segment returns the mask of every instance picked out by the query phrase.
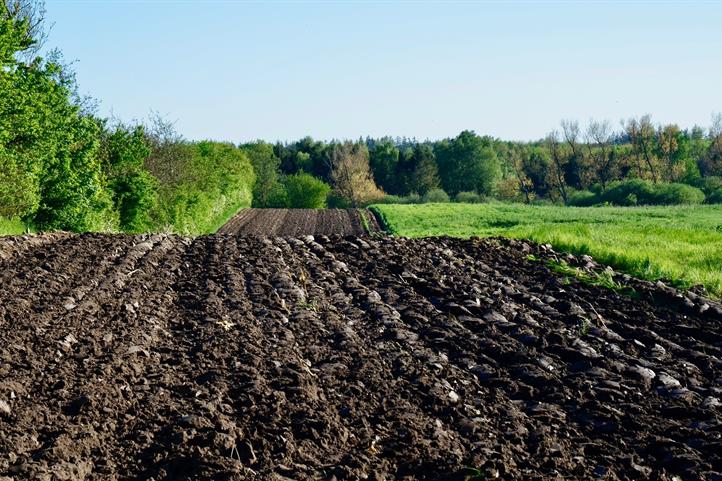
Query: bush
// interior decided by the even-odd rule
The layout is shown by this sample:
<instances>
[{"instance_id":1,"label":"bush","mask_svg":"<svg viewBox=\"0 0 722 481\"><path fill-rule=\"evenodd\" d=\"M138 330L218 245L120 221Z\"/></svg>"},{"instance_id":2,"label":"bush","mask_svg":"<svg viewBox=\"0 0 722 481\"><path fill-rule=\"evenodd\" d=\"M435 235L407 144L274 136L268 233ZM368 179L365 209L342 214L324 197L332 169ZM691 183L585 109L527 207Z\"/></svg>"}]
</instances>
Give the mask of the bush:
<instances>
[{"instance_id":1,"label":"bush","mask_svg":"<svg viewBox=\"0 0 722 481\"><path fill-rule=\"evenodd\" d=\"M151 149L143 126L130 127L122 124L117 124L110 129L102 128L100 139L99 156L112 197L115 209L118 213L121 230L133 233L142 232L149 229L151 225L149 214L155 205L157 198L157 179L146 170L144 163L150 154Z\"/></svg>"},{"instance_id":2,"label":"bush","mask_svg":"<svg viewBox=\"0 0 722 481\"><path fill-rule=\"evenodd\" d=\"M400 203L405 204L419 204L423 202L422 198L419 194L415 193L411 193L411 194L404 196L401 198L402 202Z\"/></svg>"},{"instance_id":3,"label":"bush","mask_svg":"<svg viewBox=\"0 0 722 481\"><path fill-rule=\"evenodd\" d=\"M639 179L631 179L623 181L614 182L609 185L606 191L601 194L601 201L616 205L623 206L641 204L655 204L655 187L651 182ZM634 204L630 204L633 200Z\"/></svg>"},{"instance_id":4,"label":"bush","mask_svg":"<svg viewBox=\"0 0 722 481\"><path fill-rule=\"evenodd\" d=\"M568 197L568 205L582 207L587 207L595 205L599 203L600 199L598 195L588 190L583 190L579 191L572 192Z\"/></svg>"},{"instance_id":5,"label":"bush","mask_svg":"<svg viewBox=\"0 0 722 481\"><path fill-rule=\"evenodd\" d=\"M609 188L601 194L601 201L620 206L647 205L667 205L690 204L700 204L706 199L703 191L695 187L686 184L670 183L653 184L649 181L637 179L631 179L610 184Z\"/></svg>"},{"instance_id":6,"label":"bush","mask_svg":"<svg viewBox=\"0 0 722 481\"><path fill-rule=\"evenodd\" d=\"M710 176L701 179L696 182L696 186L702 190L706 197L706 202L711 204L722 203L722 177L716 176Z\"/></svg>"},{"instance_id":7,"label":"bush","mask_svg":"<svg viewBox=\"0 0 722 481\"><path fill-rule=\"evenodd\" d=\"M455 201L459 203L479 203L483 200L481 196L475 192L471 191L464 191L458 193L455 198Z\"/></svg>"},{"instance_id":8,"label":"bush","mask_svg":"<svg viewBox=\"0 0 722 481\"><path fill-rule=\"evenodd\" d=\"M722 204L722 189L711 190L710 192L706 197L706 202L710 204Z\"/></svg>"},{"instance_id":9,"label":"bush","mask_svg":"<svg viewBox=\"0 0 722 481\"><path fill-rule=\"evenodd\" d=\"M448 203L450 200L448 194L444 190L439 188L435 188L428 191L422 198L422 203Z\"/></svg>"},{"instance_id":10,"label":"bush","mask_svg":"<svg viewBox=\"0 0 722 481\"><path fill-rule=\"evenodd\" d=\"M390 195L386 195L373 203L379 204L418 204L422 202L421 196L415 193L413 193L406 196Z\"/></svg>"},{"instance_id":11,"label":"bush","mask_svg":"<svg viewBox=\"0 0 722 481\"><path fill-rule=\"evenodd\" d=\"M162 171L163 178L158 189L158 201L151 215L154 230L167 230L189 235L194 235L214 232L241 208L250 207L255 176L250 162L245 153L231 144L207 141L192 143L184 141L176 141L155 146L161 150L151 155L151 159L156 157L165 159L165 164L175 166L171 175Z\"/></svg>"},{"instance_id":12,"label":"bush","mask_svg":"<svg viewBox=\"0 0 722 481\"><path fill-rule=\"evenodd\" d=\"M328 197L327 203L329 208L348 208L352 207L351 202L347 199L336 192L331 192Z\"/></svg>"},{"instance_id":13,"label":"bush","mask_svg":"<svg viewBox=\"0 0 722 481\"><path fill-rule=\"evenodd\" d=\"M694 204L700 204L704 202L705 198L705 194L700 189L686 184L673 183L671 184L659 184L655 186L654 197L654 203L661 205Z\"/></svg>"},{"instance_id":14,"label":"bush","mask_svg":"<svg viewBox=\"0 0 722 481\"><path fill-rule=\"evenodd\" d=\"M300 173L286 176L283 180L288 198L288 207L293 208L322 208L326 207L328 196L331 190L330 186L321 180L309 174L300 171Z\"/></svg>"},{"instance_id":15,"label":"bush","mask_svg":"<svg viewBox=\"0 0 722 481\"><path fill-rule=\"evenodd\" d=\"M272 186L267 193L266 198L262 206L266 208L288 208L289 203L288 194L284 185L280 181ZM253 206L262 207L255 205Z\"/></svg>"}]
</instances>

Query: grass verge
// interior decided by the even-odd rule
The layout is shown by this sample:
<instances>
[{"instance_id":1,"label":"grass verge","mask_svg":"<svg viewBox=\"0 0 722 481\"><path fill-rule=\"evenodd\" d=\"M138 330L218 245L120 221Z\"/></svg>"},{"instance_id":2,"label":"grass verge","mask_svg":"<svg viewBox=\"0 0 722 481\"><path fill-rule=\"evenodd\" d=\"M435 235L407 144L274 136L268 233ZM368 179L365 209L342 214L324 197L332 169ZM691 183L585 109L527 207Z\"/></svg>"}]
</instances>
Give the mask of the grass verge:
<instances>
[{"instance_id":1,"label":"grass verge","mask_svg":"<svg viewBox=\"0 0 722 481\"><path fill-rule=\"evenodd\" d=\"M27 226L21 221L17 219L9 219L0 217L0 236L21 235L25 233L29 230Z\"/></svg>"},{"instance_id":2,"label":"grass verge","mask_svg":"<svg viewBox=\"0 0 722 481\"><path fill-rule=\"evenodd\" d=\"M634 276L650 280L663 279L681 288L702 284L713 298L722 298L722 206L596 207L581 208L553 206L531 206L520 204L489 203L485 204L452 204L376 205L372 206L393 234L411 237L418 237L446 235L465 238L473 236L503 236L528 239L553 245L556 250L593 256L597 261Z\"/></svg>"}]
</instances>

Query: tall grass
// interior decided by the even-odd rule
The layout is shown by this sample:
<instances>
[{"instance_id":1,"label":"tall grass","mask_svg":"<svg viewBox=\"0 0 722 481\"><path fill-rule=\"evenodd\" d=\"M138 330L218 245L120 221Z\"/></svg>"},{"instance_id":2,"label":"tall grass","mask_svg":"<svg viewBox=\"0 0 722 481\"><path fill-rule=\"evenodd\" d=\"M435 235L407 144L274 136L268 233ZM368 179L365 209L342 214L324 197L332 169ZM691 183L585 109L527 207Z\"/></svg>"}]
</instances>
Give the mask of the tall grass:
<instances>
[{"instance_id":1,"label":"tall grass","mask_svg":"<svg viewBox=\"0 0 722 481\"><path fill-rule=\"evenodd\" d=\"M589 254L599 261L636 276L650 280L665 279L683 288L702 284L713 297L722 298L722 206L614 207L587 207L531 206L520 204L489 203L477 204L373 205L394 234L415 237L446 235L465 238L472 236L502 236L531 239L537 242L552 244L556 249L579 254Z\"/></svg>"},{"instance_id":2,"label":"tall grass","mask_svg":"<svg viewBox=\"0 0 722 481\"><path fill-rule=\"evenodd\" d=\"M0 236L13 235L20 235L25 233L28 227L21 221L17 219L8 219L0 216Z\"/></svg>"}]
</instances>

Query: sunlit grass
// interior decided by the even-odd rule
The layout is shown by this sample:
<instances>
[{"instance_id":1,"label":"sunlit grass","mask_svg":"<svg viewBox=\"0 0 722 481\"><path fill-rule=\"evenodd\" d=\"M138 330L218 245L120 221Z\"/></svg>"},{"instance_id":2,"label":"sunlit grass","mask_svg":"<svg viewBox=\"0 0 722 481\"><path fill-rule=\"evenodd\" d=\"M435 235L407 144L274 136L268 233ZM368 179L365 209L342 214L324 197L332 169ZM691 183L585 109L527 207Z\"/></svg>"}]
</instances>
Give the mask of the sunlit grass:
<instances>
[{"instance_id":1,"label":"sunlit grass","mask_svg":"<svg viewBox=\"0 0 722 481\"><path fill-rule=\"evenodd\" d=\"M529 239L543 243L549 243L559 250L580 254L589 254L599 261L636 276L651 280L666 279L683 288L701 284L715 297L722 298L722 206L624 207L597 207L581 208L550 206L531 206L520 204L489 203L478 204L379 205L372 207L381 214L387 225L394 234L412 237L449 235L454 237L487 236L503 236Z\"/></svg>"},{"instance_id":2,"label":"sunlit grass","mask_svg":"<svg viewBox=\"0 0 722 481\"><path fill-rule=\"evenodd\" d=\"M0 216L0 236L11 235L20 235L25 233L27 228L25 224L21 221L16 219L7 219Z\"/></svg>"}]
</instances>

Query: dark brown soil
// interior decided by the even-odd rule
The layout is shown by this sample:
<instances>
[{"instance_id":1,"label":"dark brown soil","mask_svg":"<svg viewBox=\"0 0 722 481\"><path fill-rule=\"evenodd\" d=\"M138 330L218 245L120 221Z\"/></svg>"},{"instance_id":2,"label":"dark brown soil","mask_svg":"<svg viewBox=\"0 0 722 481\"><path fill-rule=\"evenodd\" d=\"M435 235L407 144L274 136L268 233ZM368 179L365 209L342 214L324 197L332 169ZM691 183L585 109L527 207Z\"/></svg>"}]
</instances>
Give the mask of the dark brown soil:
<instances>
[{"instance_id":1,"label":"dark brown soil","mask_svg":"<svg viewBox=\"0 0 722 481\"><path fill-rule=\"evenodd\" d=\"M375 215L371 211L364 209L244 209L220 229L219 233L230 234L290 237L298 237L306 235L351 235L362 236L380 231Z\"/></svg>"},{"instance_id":2,"label":"dark brown soil","mask_svg":"<svg viewBox=\"0 0 722 481\"><path fill-rule=\"evenodd\" d=\"M722 479L722 309L716 304L638 282L636 299L566 280L526 256L555 256L551 251L521 241L334 237L291 239L220 235L190 239L168 236L55 235L0 240L0 479L83 480L231 480L556 479Z\"/></svg>"}]
</instances>

